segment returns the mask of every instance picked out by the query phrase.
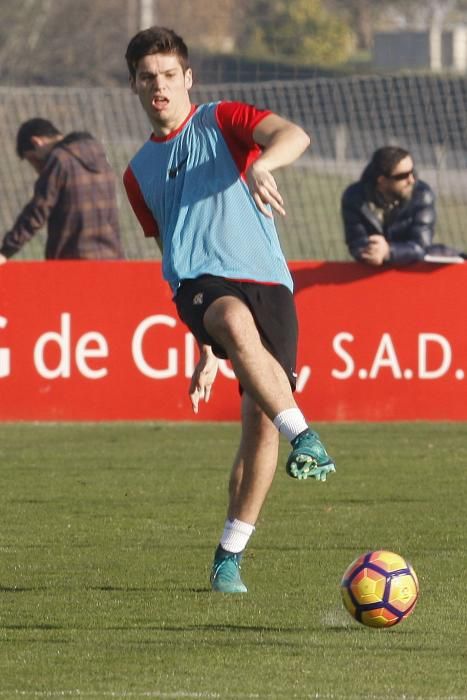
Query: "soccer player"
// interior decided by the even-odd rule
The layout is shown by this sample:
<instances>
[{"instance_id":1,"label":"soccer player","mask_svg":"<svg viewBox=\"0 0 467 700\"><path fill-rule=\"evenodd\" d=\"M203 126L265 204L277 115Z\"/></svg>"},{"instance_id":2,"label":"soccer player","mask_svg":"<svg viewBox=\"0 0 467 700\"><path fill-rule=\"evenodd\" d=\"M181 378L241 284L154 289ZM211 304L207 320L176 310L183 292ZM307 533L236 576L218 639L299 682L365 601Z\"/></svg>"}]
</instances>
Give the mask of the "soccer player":
<instances>
[{"instance_id":1,"label":"soccer player","mask_svg":"<svg viewBox=\"0 0 467 700\"><path fill-rule=\"evenodd\" d=\"M292 280L278 240L272 213L285 214L284 203L271 172L296 160L309 144L309 137L301 128L269 111L235 101L193 105L189 97L192 79L186 44L174 31L154 26L133 36L126 53L131 85L152 125L153 133L131 161L123 177L128 197L146 236L155 238L161 248L163 275L172 288L177 311L197 340L200 355L189 389L193 411L198 414L200 400L209 400L220 357L230 359L242 392L241 439L231 472L227 518L214 558L211 575L212 590L236 594L247 590L240 576L240 561L272 482L278 460L279 432L293 444L285 469L293 478L325 481L328 474L335 471L335 465L294 401L297 322L292 290Z\"/></svg>"}]
</instances>

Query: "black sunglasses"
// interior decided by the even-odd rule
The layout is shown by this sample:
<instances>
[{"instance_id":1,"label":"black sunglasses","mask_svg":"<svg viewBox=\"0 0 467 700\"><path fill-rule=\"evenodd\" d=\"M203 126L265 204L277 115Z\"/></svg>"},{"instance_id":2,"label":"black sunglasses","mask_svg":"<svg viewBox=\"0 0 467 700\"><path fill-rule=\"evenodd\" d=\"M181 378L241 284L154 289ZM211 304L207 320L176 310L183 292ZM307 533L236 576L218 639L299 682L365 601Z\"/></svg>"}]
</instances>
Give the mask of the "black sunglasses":
<instances>
[{"instance_id":1,"label":"black sunglasses","mask_svg":"<svg viewBox=\"0 0 467 700\"><path fill-rule=\"evenodd\" d=\"M412 168L411 170L396 174L385 176L389 179L397 181L401 181L409 178L409 177L414 175L414 169Z\"/></svg>"}]
</instances>

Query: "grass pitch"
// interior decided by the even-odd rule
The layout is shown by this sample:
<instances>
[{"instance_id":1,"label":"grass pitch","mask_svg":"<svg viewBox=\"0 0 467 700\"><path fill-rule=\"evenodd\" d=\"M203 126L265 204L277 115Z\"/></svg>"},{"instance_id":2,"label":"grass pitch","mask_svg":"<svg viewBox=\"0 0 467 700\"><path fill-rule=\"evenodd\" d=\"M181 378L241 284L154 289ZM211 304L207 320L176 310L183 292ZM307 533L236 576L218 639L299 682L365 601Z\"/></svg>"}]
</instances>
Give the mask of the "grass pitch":
<instances>
[{"instance_id":1,"label":"grass pitch","mask_svg":"<svg viewBox=\"0 0 467 700\"><path fill-rule=\"evenodd\" d=\"M250 593L232 597L210 593L208 582L211 559L224 522L227 478L240 427L232 424L131 424L61 425L4 424L0 426L0 698L29 698L314 698L467 699L466 530L467 424L324 424L317 427L338 464L338 472L325 484L292 481L281 466L244 561L243 576ZM346 567L360 552L381 548L395 550L411 561L420 579L421 595L413 615L390 630L367 629L352 620L340 603L339 580ZM282 444L283 463L289 446Z\"/></svg>"}]
</instances>

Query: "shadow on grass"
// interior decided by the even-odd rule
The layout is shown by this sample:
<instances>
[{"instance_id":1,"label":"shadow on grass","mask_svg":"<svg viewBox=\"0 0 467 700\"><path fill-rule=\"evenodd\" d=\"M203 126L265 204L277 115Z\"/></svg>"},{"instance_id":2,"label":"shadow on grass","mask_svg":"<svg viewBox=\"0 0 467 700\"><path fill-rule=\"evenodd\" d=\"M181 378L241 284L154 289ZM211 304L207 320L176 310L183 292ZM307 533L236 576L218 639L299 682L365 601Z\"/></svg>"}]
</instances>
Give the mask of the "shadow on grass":
<instances>
[{"instance_id":1,"label":"shadow on grass","mask_svg":"<svg viewBox=\"0 0 467 700\"><path fill-rule=\"evenodd\" d=\"M29 592L46 591L50 589L46 587L24 587L10 586L12 587L4 586L0 586L0 592L7 593L20 593Z\"/></svg>"},{"instance_id":2,"label":"shadow on grass","mask_svg":"<svg viewBox=\"0 0 467 700\"><path fill-rule=\"evenodd\" d=\"M65 630L69 628L60 625L45 623L39 624L6 624L0 625L0 629L11 630L25 630Z\"/></svg>"}]
</instances>

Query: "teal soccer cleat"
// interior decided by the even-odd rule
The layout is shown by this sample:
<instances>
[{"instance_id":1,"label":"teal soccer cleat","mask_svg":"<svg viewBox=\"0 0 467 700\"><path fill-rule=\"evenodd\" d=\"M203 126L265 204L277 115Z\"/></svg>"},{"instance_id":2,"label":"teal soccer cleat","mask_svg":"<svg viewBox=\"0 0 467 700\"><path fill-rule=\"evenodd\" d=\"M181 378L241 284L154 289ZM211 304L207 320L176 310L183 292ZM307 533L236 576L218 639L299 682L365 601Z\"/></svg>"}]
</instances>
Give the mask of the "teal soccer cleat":
<instances>
[{"instance_id":1,"label":"teal soccer cleat","mask_svg":"<svg viewBox=\"0 0 467 700\"><path fill-rule=\"evenodd\" d=\"M237 554L226 551L219 546L216 551L213 564L210 578L212 590L217 592L226 593L244 593L248 590L240 578L240 564L242 553Z\"/></svg>"},{"instance_id":2,"label":"teal soccer cleat","mask_svg":"<svg viewBox=\"0 0 467 700\"><path fill-rule=\"evenodd\" d=\"M328 454L317 433L311 430L302 433L292 441L292 451L288 459L286 466L287 475L300 480L312 478L318 481L326 481L327 475L336 471L335 464Z\"/></svg>"}]
</instances>

